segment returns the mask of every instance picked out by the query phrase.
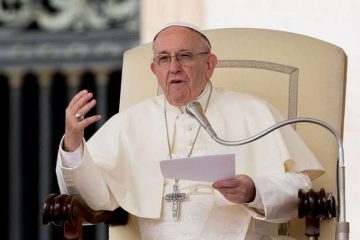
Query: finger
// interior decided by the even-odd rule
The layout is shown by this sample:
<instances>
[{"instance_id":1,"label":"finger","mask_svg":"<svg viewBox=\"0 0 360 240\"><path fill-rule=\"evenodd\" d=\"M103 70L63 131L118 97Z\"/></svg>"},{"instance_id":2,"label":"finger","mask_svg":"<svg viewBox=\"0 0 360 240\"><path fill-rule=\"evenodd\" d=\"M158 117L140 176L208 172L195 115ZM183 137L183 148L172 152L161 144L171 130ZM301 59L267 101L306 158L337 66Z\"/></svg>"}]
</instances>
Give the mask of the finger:
<instances>
[{"instance_id":1,"label":"finger","mask_svg":"<svg viewBox=\"0 0 360 240\"><path fill-rule=\"evenodd\" d=\"M80 128L84 129L90 125L98 121L102 118L101 115L93 115L95 116L91 116L86 118L78 123Z\"/></svg>"},{"instance_id":2,"label":"finger","mask_svg":"<svg viewBox=\"0 0 360 240\"><path fill-rule=\"evenodd\" d=\"M79 121L74 115L72 120L67 119L67 121L65 127L65 135L68 140L69 143L75 143L80 142L82 138L84 133L84 129L90 125L100 120L101 119L101 115L95 115L84 119L80 121ZM73 146L75 144L69 144Z\"/></svg>"},{"instance_id":3,"label":"finger","mask_svg":"<svg viewBox=\"0 0 360 240\"><path fill-rule=\"evenodd\" d=\"M223 191L222 190L218 190L224 197L230 201L237 203L249 202L249 201L253 199L252 197L252 193L247 191L245 190L247 189L238 189L238 191L232 192L228 192L227 190Z\"/></svg>"},{"instance_id":4,"label":"finger","mask_svg":"<svg viewBox=\"0 0 360 240\"><path fill-rule=\"evenodd\" d=\"M80 114L85 115L79 110L81 109L93 98L93 94L90 92L88 92L80 97L80 99L73 104L70 111L71 114L75 114L77 112L82 113Z\"/></svg>"},{"instance_id":5,"label":"finger","mask_svg":"<svg viewBox=\"0 0 360 240\"><path fill-rule=\"evenodd\" d=\"M228 200L235 203L242 203L246 202L245 196L244 195L236 194L223 194L224 197Z\"/></svg>"},{"instance_id":6,"label":"finger","mask_svg":"<svg viewBox=\"0 0 360 240\"><path fill-rule=\"evenodd\" d=\"M77 93L71 100L68 106L70 108L84 95L88 93L89 92L85 89L86 90L83 90Z\"/></svg>"},{"instance_id":7,"label":"finger","mask_svg":"<svg viewBox=\"0 0 360 240\"><path fill-rule=\"evenodd\" d=\"M244 190L240 187L231 188L225 187L227 188L215 188L220 192L226 194L235 194L240 193Z\"/></svg>"},{"instance_id":8,"label":"finger","mask_svg":"<svg viewBox=\"0 0 360 240\"><path fill-rule=\"evenodd\" d=\"M91 99L92 95L90 92L89 94L86 90L83 91L86 91L87 93L82 94L80 93L76 95L68 106L65 111L66 113L66 118L70 120L72 120L74 116L78 111L81 107L83 105L89 100L86 99Z\"/></svg>"},{"instance_id":9,"label":"finger","mask_svg":"<svg viewBox=\"0 0 360 240\"><path fill-rule=\"evenodd\" d=\"M231 179L227 180L220 180L213 183L213 187L216 188L232 188L237 187L241 185L241 180L239 179Z\"/></svg>"},{"instance_id":10,"label":"finger","mask_svg":"<svg viewBox=\"0 0 360 240\"><path fill-rule=\"evenodd\" d=\"M84 116L96 105L96 101L97 100L93 99L89 102L88 102L78 110L77 109L77 113L82 114L80 115Z\"/></svg>"},{"instance_id":11,"label":"finger","mask_svg":"<svg viewBox=\"0 0 360 240\"><path fill-rule=\"evenodd\" d=\"M90 92L87 93L80 96L82 97L78 98L77 97L77 101L73 103L71 107L69 106L66 110L66 118L70 120L68 121L73 121L73 119L80 120L74 115L78 114L84 116L87 112L86 110L85 113L81 112L81 108L87 104L93 96L94 95ZM94 104L93 102L92 104Z\"/></svg>"}]
</instances>

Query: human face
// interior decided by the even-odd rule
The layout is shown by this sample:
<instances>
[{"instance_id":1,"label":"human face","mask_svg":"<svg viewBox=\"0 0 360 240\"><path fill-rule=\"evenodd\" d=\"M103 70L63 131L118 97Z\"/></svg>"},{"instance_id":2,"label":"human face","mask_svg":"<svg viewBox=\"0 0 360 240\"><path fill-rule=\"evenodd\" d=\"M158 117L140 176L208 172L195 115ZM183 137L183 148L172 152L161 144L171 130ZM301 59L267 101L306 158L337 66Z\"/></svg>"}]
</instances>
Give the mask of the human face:
<instances>
[{"instance_id":1,"label":"human face","mask_svg":"<svg viewBox=\"0 0 360 240\"><path fill-rule=\"evenodd\" d=\"M169 103L175 106L184 106L190 101L197 98L202 92L212 75L216 62L216 56L210 53L208 54L201 54L194 56L194 60L193 64L184 66L179 64L175 57L171 57L169 65L165 67L160 67L157 63L153 62L151 64L151 69L156 76L166 98ZM153 44L153 52L154 56L161 54L168 54L173 56L179 52L186 51L194 53L206 52L208 51L202 38L199 34L185 27L177 26L172 26L161 31Z\"/></svg>"}]
</instances>

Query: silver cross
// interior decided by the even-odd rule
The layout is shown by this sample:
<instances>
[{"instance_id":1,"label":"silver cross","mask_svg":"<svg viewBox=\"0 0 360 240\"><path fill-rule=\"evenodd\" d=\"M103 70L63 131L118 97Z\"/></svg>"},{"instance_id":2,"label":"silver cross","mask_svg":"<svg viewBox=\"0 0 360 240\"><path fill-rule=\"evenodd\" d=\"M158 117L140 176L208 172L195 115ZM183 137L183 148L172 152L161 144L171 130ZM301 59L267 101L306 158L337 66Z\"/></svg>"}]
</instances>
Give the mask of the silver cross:
<instances>
[{"instance_id":1,"label":"silver cross","mask_svg":"<svg viewBox=\"0 0 360 240\"><path fill-rule=\"evenodd\" d=\"M185 200L186 199L188 195L185 193L181 193L178 188L178 184L176 182L173 186L173 192L165 195L165 200L170 201L172 201L172 214L174 219L178 221L180 209L180 202Z\"/></svg>"}]
</instances>

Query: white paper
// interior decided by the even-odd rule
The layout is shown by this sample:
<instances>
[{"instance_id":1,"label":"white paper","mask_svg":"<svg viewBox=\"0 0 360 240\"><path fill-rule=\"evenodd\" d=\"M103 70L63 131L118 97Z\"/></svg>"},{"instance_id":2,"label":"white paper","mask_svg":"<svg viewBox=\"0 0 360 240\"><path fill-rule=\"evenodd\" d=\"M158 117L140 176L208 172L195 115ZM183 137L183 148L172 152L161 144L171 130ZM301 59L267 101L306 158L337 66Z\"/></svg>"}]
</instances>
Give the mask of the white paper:
<instances>
[{"instance_id":1,"label":"white paper","mask_svg":"<svg viewBox=\"0 0 360 240\"><path fill-rule=\"evenodd\" d=\"M160 162L160 167L164 178L176 179L197 181L201 181L212 182L218 180L231 178L235 176L235 154L223 154L221 155L211 155L196 157L174 159L172 160L164 160Z\"/></svg>"}]
</instances>

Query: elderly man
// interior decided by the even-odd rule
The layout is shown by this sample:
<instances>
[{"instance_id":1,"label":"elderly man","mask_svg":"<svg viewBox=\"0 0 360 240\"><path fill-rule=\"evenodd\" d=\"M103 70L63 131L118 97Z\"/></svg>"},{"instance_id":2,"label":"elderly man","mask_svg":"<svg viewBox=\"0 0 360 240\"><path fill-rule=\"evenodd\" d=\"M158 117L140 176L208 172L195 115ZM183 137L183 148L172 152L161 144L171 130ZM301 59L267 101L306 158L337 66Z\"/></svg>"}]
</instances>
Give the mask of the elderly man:
<instances>
[{"instance_id":1,"label":"elderly man","mask_svg":"<svg viewBox=\"0 0 360 240\"><path fill-rule=\"evenodd\" d=\"M83 117L96 103L92 94L84 90L75 95L66 110L66 124L65 133L60 145L57 167L57 172L60 188L63 193L79 194L92 209L114 209L120 206L131 214L130 226L137 225L135 236L140 239L260 239L264 236L277 236L278 223L285 222L297 215L297 192L299 188L310 188L311 179L321 174L323 169L310 151L291 127L282 128L258 141L239 147L227 147L215 143L185 111L185 105L194 99L200 103L213 126L224 139L237 139L249 137L283 119L272 106L262 100L252 96L213 87L210 80L218 59L211 51L211 45L208 39L195 27L185 24L173 24L162 29L153 39L153 60L150 68L156 76L163 91L162 95L144 101L112 117L86 142L83 138L84 128L101 119L99 115ZM222 179L212 183L163 178L159 164L161 160L205 155L234 153L236 160L236 176L231 179ZM171 193L181 196L181 207L171 200Z\"/></svg>"}]
</instances>

